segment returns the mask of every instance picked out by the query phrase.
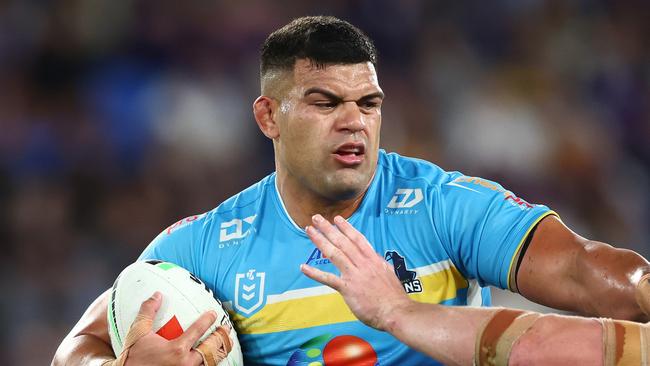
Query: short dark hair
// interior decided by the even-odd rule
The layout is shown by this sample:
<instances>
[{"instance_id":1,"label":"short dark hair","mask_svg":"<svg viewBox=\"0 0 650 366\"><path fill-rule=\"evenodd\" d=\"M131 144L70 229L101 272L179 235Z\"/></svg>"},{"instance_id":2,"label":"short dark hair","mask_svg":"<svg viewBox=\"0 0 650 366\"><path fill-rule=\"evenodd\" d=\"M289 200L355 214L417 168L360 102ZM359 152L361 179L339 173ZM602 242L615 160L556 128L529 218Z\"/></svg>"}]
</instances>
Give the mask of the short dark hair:
<instances>
[{"instance_id":1,"label":"short dark hair","mask_svg":"<svg viewBox=\"0 0 650 366\"><path fill-rule=\"evenodd\" d=\"M308 59L318 67L322 67L331 64L349 64L367 62L377 65L377 53L374 45L368 36L356 27L345 21L331 16L309 16L295 19L283 27L271 33L265 41L261 49L260 72L263 77L268 70L292 70L297 59Z\"/></svg>"}]
</instances>

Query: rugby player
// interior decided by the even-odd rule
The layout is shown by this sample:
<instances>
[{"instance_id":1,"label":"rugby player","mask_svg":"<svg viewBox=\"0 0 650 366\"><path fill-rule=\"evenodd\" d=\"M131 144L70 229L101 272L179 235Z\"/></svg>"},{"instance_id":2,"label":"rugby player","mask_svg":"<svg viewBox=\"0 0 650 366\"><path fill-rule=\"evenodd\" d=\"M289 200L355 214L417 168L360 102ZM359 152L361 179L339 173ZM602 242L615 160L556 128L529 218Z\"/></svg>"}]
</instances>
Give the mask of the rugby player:
<instances>
[{"instance_id":1,"label":"rugby player","mask_svg":"<svg viewBox=\"0 0 650 366\"><path fill-rule=\"evenodd\" d=\"M377 74L377 55L372 41L356 27L333 17L302 17L273 32L262 46L260 73L262 95L253 102L253 112L261 132L273 142L276 171L204 214L181 220L160 233L138 258L171 261L198 275L229 308L248 365L299 365L311 360L325 365L346 352L334 352L352 341L363 350L352 358L337 361L346 364L424 365L436 363L416 346L412 348L390 334L365 325L355 317L340 294L304 275L299 268L304 263L324 271L335 271L334 264L311 241L305 230L316 213L330 222L338 215L345 218L371 242L372 250L391 261L404 291L416 302L447 305L490 305L488 284L509 289L541 304L582 314L641 321L648 320L634 294L641 277L650 272L650 264L638 254L580 237L565 226L549 207L529 203L492 181L443 170L432 163L381 151L379 143L383 94ZM116 363L110 345L106 316L108 292L95 301L63 341L53 359L56 365ZM197 365L205 361L190 345L191 335L179 341L165 341L145 326L119 359L129 364L174 364ZM198 320L191 333L200 334L210 324L210 313ZM157 298L143 304L145 315L151 317L161 300Z\"/></svg>"}]
</instances>

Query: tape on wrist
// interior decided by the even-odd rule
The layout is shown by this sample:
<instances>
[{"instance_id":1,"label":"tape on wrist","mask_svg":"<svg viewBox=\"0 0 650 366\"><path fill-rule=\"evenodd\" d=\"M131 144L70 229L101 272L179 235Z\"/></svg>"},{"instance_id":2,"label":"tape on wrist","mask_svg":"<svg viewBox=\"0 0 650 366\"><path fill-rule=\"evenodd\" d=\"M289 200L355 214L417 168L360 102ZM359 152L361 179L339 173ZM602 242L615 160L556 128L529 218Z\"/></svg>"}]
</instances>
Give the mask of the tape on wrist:
<instances>
[{"instance_id":1,"label":"tape on wrist","mask_svg":"<svg viewBox=\"0 0 650 366\"><path fill-rule=\"evenodd\" d=\"M603 366L620 366L639 365L646 366L650 365L650 325L627 321L607 319L601 319L603 330Z\"/></svg>"},{"instance_id":2,"label":"tape on wrist","mask_svg":"<svg viewBox=\"0 0 650 366\"><path fill-rule=\"evenodd\" d=\"M124 366L130 349L138 340L148 333L152 326L153 320L149 317L138 314L136 318L129 329L124 342L124 347L120 355L115 360L108 360L101 364L103 366Z\"/></svg>"},{"instance_id":3,"label":"tape on wrist","mask_svg":"<svg viewBox=\"0 0 650 366\"><path fill-rule=\"evenodd\" d=\"M479 332L476 342L474 365L481 366L507 365L514 345L537 320L541 314L511 309L501 309L493 314L485 323Z\"/></svg>"}]
</instances>

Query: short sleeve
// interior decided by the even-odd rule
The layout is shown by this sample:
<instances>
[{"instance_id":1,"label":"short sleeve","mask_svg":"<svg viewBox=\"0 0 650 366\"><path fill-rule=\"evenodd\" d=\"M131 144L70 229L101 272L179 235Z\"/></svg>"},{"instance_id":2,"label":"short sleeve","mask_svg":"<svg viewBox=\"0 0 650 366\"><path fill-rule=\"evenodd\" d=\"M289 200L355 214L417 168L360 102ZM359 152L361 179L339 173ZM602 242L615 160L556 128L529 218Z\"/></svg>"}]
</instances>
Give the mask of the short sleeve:
<instances>
[{"instance_id":1,"label":"short sleeve","mask_svg":"<svg viewBox=\"0 0 650 366\"><path fill-rule=\"evenodd\" d=\"M145 249L137 260L148 260L152 259L165 261L174 263L192 272L195 272L195 256L194 249L198 246L194 243L199 240L202 215L195 215L183 219L173 224L161 232Z\"/></svg>"},{"instance_id":2,"label":"short sleeve","mask_svg":"<svg viewBox=\"0 0 650 366\"><path fill-rule=\"evenodd\" d=\"M477 279L482 286L486 284L508 289L510 270L519 249L530 231L542 218L555 213L543 205L531 204L494 182L480 178L460 175L440 186L439 198L441 202L433 219L441 223L446 249L459 269L468 277Z\"/></svg>"}]
</instances>

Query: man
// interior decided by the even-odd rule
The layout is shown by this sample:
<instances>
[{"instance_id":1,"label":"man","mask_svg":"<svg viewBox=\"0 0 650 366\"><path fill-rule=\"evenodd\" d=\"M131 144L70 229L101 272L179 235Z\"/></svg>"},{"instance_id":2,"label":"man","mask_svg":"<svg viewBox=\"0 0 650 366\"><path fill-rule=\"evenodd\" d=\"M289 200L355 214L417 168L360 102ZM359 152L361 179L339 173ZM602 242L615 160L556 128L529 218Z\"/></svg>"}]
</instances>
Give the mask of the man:
<instances>
[{"instance_id":1,"label":"man","mask_svg":"<svg viewBox=\"0 0 650 366\"><path fill-rule=\"evenodd\" d=\"M576 365L641 366L650 365L650 323L642 324L627 321L548 315L501 308L445 307L435 304L420 303L409 299L395 275L397 270L376 254L362 234L340 216L334 217L334 227L319 215L314 215L313 226L306 227L306 232L322 253L327 255L340 271L340 277L307 265L300 267L307 276L341 292L353 313L367 325L389 332L404 343L447 365L532 365L572 366ZM645 275L639 282L636 291L640 305L646 310L650 308L650 275Z\"/></svg>"},{"instance_id":2,"label":"man","mask_svg":"<svg viewBox=\"0 0 650 366\"><path fill-rule=\"evenodd\" d=\"M328 220L341 215L365 235L375 251L393 262L405 291L418 302L449 305L489 304L489 291L469 284L491 284L518 292L539 303L586 314L640 320L647 318L635 299L635 287L643 274L650 272L650 263L635 253L584 239L567 229L548 207L530 204L493 182L446 172L430 163L378 150L383 98L376 71L377 57L371 41L361 31L346 22L330 17L307 17L296 20L268 36L261 54L261 96L254 102L253 111L261 131L273 141L277 171L207 213L179 221L161 233L145 250L139 259L153 258L177 263L199 276L230 309L247 365L358 364L435 364L430 358L400 342L391 335L366 326L355 317L339 294L301 274L299 266L304 263L330 272L336 268L310 240L304 230L316 213ZM86 364L115 357L110 350L105 315L107 294L100 295L59 347L54 363ZM189 341L165 342L145 328L124 357L126 364L172 364L180 357L189 364L200 364L201 356L188 347ZM158 297L142 304L146 319L161 302ZM210 319L201 318L196 330L206 329Z\"/></svg>"}]
</instances>

